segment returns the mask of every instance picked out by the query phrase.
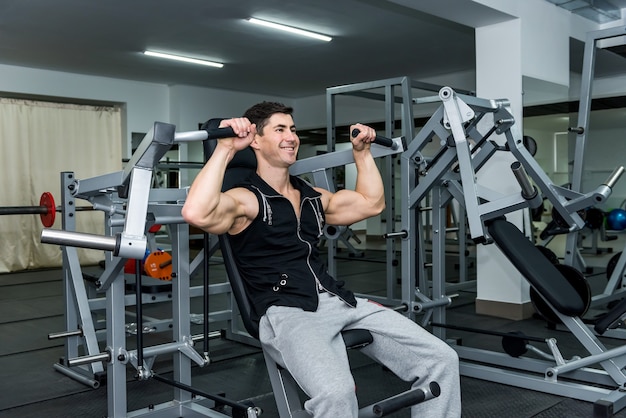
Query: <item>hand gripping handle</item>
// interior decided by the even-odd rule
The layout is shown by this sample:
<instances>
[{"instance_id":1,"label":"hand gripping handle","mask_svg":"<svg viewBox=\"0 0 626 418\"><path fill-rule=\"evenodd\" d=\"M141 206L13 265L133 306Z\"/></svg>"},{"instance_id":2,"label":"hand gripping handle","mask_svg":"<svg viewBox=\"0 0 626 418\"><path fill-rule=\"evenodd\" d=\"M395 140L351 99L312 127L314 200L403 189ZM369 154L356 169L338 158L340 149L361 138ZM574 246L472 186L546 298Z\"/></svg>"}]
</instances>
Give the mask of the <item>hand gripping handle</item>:
<instances>
[{"instance_id":1,"label":"hand gripping handle","mask_svg":"<svg viewBox=\"0 0 626 418\"><path fill-rule=\"evenodd\" d=\"M383 136L377 135L376 135L375 139L373 142L382 146L390 147L391 149L396 150L398 146L392 139ZM352 132L352 137L356 137L360 132L360 130L355 128Z\"/></svg>"},{"instance_id":2,"label":"hand gripping handle","mask_svg":"<svg viewBox=\"0 0 626 418\"><path fill-rule=\"evenodd\" d=\"M225 128L206 129L207 135L208 135L207 139L214 139L227 138L234 137L236 136L232 128L230 127L223 127Z\"/></svg>"}]
</instances>

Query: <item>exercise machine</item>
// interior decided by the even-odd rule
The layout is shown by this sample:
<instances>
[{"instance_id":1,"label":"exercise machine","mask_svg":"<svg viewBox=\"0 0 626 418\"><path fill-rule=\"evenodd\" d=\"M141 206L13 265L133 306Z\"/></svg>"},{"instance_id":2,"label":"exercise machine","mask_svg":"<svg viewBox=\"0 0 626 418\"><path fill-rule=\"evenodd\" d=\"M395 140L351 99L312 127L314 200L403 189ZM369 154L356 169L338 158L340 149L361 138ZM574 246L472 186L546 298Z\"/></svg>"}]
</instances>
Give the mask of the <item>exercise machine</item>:
<instances>
[{"instance_id":1,"label":"exercise machine","mask_svg":"<svg viewBox=\"0 0 626 418\"><path fill-rule=\"evenodd\" d=\"M585 154L589 139L589 127L596 56L599 48L607 42L613 45L624 45L623 35L626 31L625 25L588 32L585 41L581 79L580 96L577 125L568 129L575 145L572 170L570 174L571 190L579 192L583 189ZM608 281L602 292L592 296L591 306L605 305L624 298L626 294L626 284L623 279L626 274L626 251L622 251L615 261ZM575 230L567 234L565 249L564 263L574 267L581 271L585 271L586 264L579 247L579 237L580 231Z\"/></svg>"},{"instance_id":2,"label":"exercise machine","mask_svg":"<svg viewBox=\"0 0 626 418\"><path fill-rule=\"evenodd\" d=\"M208 138L232 135L232 130L198 131L176 133L174 125L155 122L138 147L124 170L88 179L76 179L72 172L61 173L63 218L62 230L44 229L40 235L43 243L60 245L63 253L64 292L66 299L66 330L53 336L66 339L65 358L55 368L63 373L95 388L105 373L107 386L107 408L109 417L227 417L216 407L229 406L241 416L253 418L261 412L253 405L243 404L218 395L204 392L191 385L191 365L195 364L201 367L209 364L208 347L208 293L231 292L228 284L209 285L206 274L204 285L192 290L189 282L191 273L202 264L206 267L210 254L211 241L207 241L205 254L190 261L189 230L180 213L186 194L186 189L151 189L153 168L175 142L203 141ZM144 279L139 266L148 245L148 231L156 224L169 226L172 249L169 289L164 299L154 300L156 296L143 293ZM133 369L135 378L140 381L153 379L173 387L172 401L128 412L126 379L129 366ZM144 335L158 328L157 324L144 325L143 304L161 302L169 302L171 314L166 327L172 335L164 342L144 347ZM78 247L105 251L105 270L93 283L98 292L104 293L104 297L89 299L77 254ZM76 231L73 210L76 198L85 200L105 215L105 235L87 234ZM204 333L199 336L192 335L190 321L190 298L204 296ZM94 308L106 311L106 346L100 349L92 315ZM172 356L173 378L167 378L155 372L153 367L158 356ZM124 268L128 260L135 260L134 293L127 293ZM127 305L135 307L136 332L130 334L126 323ZM231 321L233 312L212 312L211 319ZM204 352L200 354L194 346L197 341L204 341ZM128 334L134 337L134 348L129 348Z\"/></svg>"},{"instance_id":3,"label":"exercise machine","mask_svg":"<svg viewBox=\"0 0 626 418\"><path fill-rule=\"evenodd\" d=\"M463 206L467 215L468 233L473 241L482 245L496 244L530 284L531 294L556 316L588 352L566 361L554 338L547 340L550 352L538 359L522 355L518 356L452 343L461 360L461 374L468 376L593 402L596 416L610 416L626 406L625 383L626 347L607 349L595 334L602 334L620 312L614 312L592 330L580 319L589 306L564 275L535 247L530 238L520 228L505 219L510 214L539 206L547 198L572 231L583 229L585 222L579 215L580 210L606 201L625 168L619 166L605 182L589 193L581 193L554 185L525 147L506 100L489 100L458 94L445 86L439 94L442 104L412 141L401 156L402 178L402 241L403 300L418 299L409 306L409 314L426 326L432 326L433 334L448 341L446 330L455 326L446 322L446 308L452 303L445 290L445 253L446 207L454 201ZM415 278L416 264L425 262L418 257L417 246L421 241L416 224L420 222L419 206L429 193L431 195L433 227L432 288L425 277ZM517 180L520 189L508 194L483 186L477 179L477 173L496 153L507 153L512 159L510 175ZM425 157L421 151L430 141L439 141L441 148L432 159ZM425 304L428 308L419 319L416 314Z\"/></svg>"},{"instance_id":4,"label":"exercise machine","mask_svg":"<svg viewBox=\"0 0 626 418\"><path fill-rule=\"evenodd\" d=\"M43 229L41 242L62 245L67 330L51 334L51 338L66 338L65 355L60 363L54 365L57 370L96 389L106 378L109 417L127 416L126 366L134 367L137 380L156 379L174 387L174 401L165 404L131 412L128 416L222 416L219 412L201 405L200 401L211 401L214 406L230 406L242 416L254 417L260 412L253 406L231 401L221 396L205 393L191 386L191 364L195 363L201 367L209 363L207 340L210 336L208 326L209 320L229 322L226 338L257 345L246 329L241 329L236 306L221 312L209 312L207 301L209 295L225 293L230 294L230 283L208 284L208 261L218 248L218 237L204 234L204 251L190 262L188 225L184 223L180 211L187 194L185 189L151 188L152 169L174 143L205 140L233 134L230 128L177 133L173 125L156 122L143 140L123 171L89 179L76 179L71 171L61 174L64 215L62 230ZM169 227L172 248L170 282L165 283L167 290L158 294L146 294L144 288L149 287L138 266L133 278L123 272L129 260L141 260L151 240L149 232L156 224ZM332 153L299 161L291 167L293 174L310 173L317 184L332 189L330 168L353 162L351 151ZM105 218L105 236L76 232L72 208L77 198L89 201L94 209L102 211ZM105 271L92 281L97 292L106 296L89 297L76 251L78 247L105 250ZM204 296L204 334L196 336L190 334L190 298ZM171 319L143 321L146 317L140 308L146 303L171 302ZM174 379L167 379L151 370L159 355L172 355L174 359ZM171 326L172 342L148 347L143 346L143 334L168 331ZM106 347L100 350L98 331L92 315L94 310L105 310ZM384 147L374 147L373 154L377 157L400 153L404 148L399 137ZM204 267L205 284L196 288L189 286L190 275L199 267ZM136 307L132 333L125 321L127 306ZM137 349L128 349L126 338L130 333L136 340ZM128 280L134 281L135 295L126 293ZM199 353L193 346L201 339L205 344L203 353Z\"/></svg>"},{"instance_id":5,"label":"exercise machine","mask_svg":"<svg viewBox=\"0 0 626 418\"><path fill-rule=\"evenodd\" d=\"M384 135L389 138L400 136L410 141L415 135L416 124L439 105L438 91L444 86L428 83L402 76L379 80L356 83L328 88L326 92L327 127L327 151L334 151L337 140L337 126L342 107L347 103L363 109L372 108L376 113L376 118L383 114ZM400 250L404 232L398 232L396 226L400 221L402 213L400 206L398 187L400 177L398 173L399 155L395 154L380 160L379 165L384 180L386 206L382 219L382 236L385 240L385 264L386 270L384 295L361 295L388 306L406 307L406 295L398 293L398 278L406 276L400 274L400 260L403 256ZM463 207L455 207L449 211L456 228L454 232L456 239L454 243L459 249L455 254L459 268L458 283L446 285L450 289L461 289L475 286L475 281L469 279L467 266L470 265L467 248L469 243L466 239L466 225ZM423 222L417 226L425 232L421 236L423 244L430 243L430 202L422 202ZM336 248L329 244L328 253L329 273L336 275L335 257ZM420 276L425 276L429 263L423 263L418 266ZM420 245L418 250L424 260L428 256L426 245ZM455 89L469 96L472 92L459 89Z\"/></svg>"}]
</instances>

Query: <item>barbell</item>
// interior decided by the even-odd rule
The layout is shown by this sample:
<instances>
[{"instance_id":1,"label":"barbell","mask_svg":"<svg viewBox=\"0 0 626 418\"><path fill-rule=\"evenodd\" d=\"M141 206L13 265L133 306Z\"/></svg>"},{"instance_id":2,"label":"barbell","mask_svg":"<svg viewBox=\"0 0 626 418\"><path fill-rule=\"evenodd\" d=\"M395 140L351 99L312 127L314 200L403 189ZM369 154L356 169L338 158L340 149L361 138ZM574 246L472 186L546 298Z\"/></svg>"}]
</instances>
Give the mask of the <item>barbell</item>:
<instances>
[{"instance_id":1,"label":"barbell","mask_svg":"<svg viewBox=\"0 0 626 418\"><path fill-rule=\"evenodd\" d=\"M48 228L53 226L56 216L56 212L62 212L63 209L60 206L56 207L53 195L49 192L43 192L40 198L39 206L18 206L0 207L0 216L5 215L39 215L43 226ZM83 207L76 207L75 211L87 211L94 210L93 207L87 206Z\"/></svg>"},{"instance_id":2,"label":"barbell","mask_svg":"<svg viewBox=\"0 0 626 418\"><path fill-rule=\"evenodd\" d=\"M63 208L55 205L55 201L53 195L49 192L43 192L40 198L39 206L18 206L0 207L0 216L5 215L39 215L42 223L44 227L49 228L54 224L57 212L62 212ZM144 261L144 270L148 276L162 280L168 281L172 279L172 260L171 255L162 251L156 251L149 254ZM75 207L75 211L91 211L95 209L89 205L82 207ZM154 224L149 229L149 233L155 233L161 228L161 224ZM128 262L134 262L132 259Z\"/></svg>"}]
</instances>

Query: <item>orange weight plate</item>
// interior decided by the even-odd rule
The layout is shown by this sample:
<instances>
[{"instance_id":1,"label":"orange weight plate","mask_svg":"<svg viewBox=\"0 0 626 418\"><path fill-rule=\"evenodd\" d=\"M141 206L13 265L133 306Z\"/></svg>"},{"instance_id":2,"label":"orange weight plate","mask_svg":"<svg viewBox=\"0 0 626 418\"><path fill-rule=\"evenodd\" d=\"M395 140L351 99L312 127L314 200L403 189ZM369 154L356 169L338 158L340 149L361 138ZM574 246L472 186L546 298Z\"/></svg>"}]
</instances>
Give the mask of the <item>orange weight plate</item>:
<instances>
[{"instance_id":1,"label":"orange weight plate","mask_svg":"<svg viewBox=\"0 0 626 418\"><path fill-rule=\"evenodd\" d=\"M172 279L172 258L170 254L160 250L152 252L146 257L144 263L144 272L149 276L160 280L169 281Z\"/></svg>"}]
</instances>

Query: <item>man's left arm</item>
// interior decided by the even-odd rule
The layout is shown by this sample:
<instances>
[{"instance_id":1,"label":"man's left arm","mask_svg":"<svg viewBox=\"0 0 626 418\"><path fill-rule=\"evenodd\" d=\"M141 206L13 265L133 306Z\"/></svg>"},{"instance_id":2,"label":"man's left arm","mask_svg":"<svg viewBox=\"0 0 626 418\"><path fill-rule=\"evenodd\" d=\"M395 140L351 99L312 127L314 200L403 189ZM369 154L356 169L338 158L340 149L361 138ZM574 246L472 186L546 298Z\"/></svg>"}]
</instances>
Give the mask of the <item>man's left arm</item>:
<instances>
[{"instance_id":1,"label":"man's left arm","mask_svg":"<svg viewBox=\"0 0 626 418\"><path fill-rule=\"evenodd\" d=\"M355 163L357 171L355 190L341 190L335 193L322 192L324 201L328 203L325 207L326 223L334 225L349 225L376 215L380 214L385 207L384 185L379 170L370 151L370 144L374 141L376 134L372 128L361 124L355 124L350 127L350 133L355 129L359 129L359 134L351 138Z\"/></svg>"}]
</instances>

